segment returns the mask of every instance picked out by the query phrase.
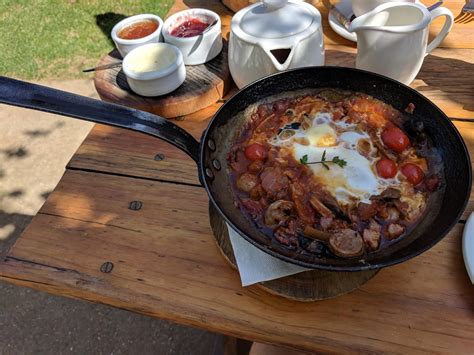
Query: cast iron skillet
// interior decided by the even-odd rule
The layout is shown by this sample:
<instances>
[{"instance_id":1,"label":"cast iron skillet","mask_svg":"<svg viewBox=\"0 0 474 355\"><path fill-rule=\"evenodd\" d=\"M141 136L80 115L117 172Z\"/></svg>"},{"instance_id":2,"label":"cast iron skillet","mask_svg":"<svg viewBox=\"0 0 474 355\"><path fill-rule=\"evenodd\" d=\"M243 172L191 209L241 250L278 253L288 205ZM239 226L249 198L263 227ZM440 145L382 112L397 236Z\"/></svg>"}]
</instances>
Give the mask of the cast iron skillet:
<instances>
[{"instance_id":1,"label":"cast iron skillet","mask_svg":"<svg viewBox=\"0 0 474 355\"><path fill-rule=\"evenodd\" d=\"M267 253L291 263L310 268L341 271L354 271L384 267L405 261L427 250L439 241L458 221L469 199L471 187L471 166L468 151L459 133L443 112L427 99L414 90L394 80L365 71L339 67L310 67L280 73L261 79L239 91L221 107L210 122L202 137L200 144L189 134L166 119L144 112L0 76L0 102L54 113L99 123L131 129L163 139L187 153L198 165L200 179L214 205L226 221L245 239ZM412 232L393 245L364 257L347 259L328 256L321 258L311 254L292 251L277 242L271 240L257 229L235 205L226 160L229 149L236 136L240 134L244 119L237 114L248 107L270 96L302 89L311 89L325 87L339 88L369 94L393 106L402 112L410 102L416 106L415 117L423 122L427 133L441 154L444 164L445 188L436 193L435 201L429 205L427 214Z\"/></svg>"}]
</instances>

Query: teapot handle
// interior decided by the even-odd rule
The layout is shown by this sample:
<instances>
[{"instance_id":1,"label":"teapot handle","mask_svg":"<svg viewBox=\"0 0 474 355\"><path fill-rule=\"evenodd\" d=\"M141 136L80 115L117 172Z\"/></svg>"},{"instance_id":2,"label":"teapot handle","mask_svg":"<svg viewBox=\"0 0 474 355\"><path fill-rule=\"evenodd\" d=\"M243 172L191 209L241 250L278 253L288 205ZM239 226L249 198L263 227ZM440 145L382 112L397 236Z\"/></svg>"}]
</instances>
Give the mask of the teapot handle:
<instances>
[{"instance_id":1,"label":"teapot handle","mask_svg":"<svg viewBox=\"0 0 474 355\"><path fill-rule=\"evenodd\" d=\"M454 18L452 12L448 9L444 7L438 7L430 12L431 16L431 22L437 18L441 16L445 16L445 22L441 30L433 40L429 43L427 47L425 56L427 55L437 47L438 47L448 34L453 26Z\"/></svg>"}]
</instances>

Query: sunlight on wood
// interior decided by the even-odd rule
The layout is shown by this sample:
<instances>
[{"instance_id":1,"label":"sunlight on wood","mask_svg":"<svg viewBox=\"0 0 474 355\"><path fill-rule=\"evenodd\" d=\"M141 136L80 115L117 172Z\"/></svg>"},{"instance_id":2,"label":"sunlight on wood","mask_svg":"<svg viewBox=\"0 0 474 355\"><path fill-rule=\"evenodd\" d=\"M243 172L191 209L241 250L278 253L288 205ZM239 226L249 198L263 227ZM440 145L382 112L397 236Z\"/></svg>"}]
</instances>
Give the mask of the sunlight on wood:
<instances>
[{"instance_id":1,"label":"sunlight on wood","mask_svg":"<svg viewBox=\"0 0 474 355\"><path fill-rule=\"evenodd\" d=\"M0 228L0 241L3 240L5 240L11 236L15 230L15 226L11 223Z\"/></svg>"},{"instance_id":2,"label":"sunlight on wood","mask_svg":"<svg viewBox=\"0 0 474 355\"><path fill-rule=\"evenodd\" d=\"M51 201L54 206L54 211L58 211L57 214L61 216L67 215L68 212L79 211L80 219L68 219L68 225L71 227L76 227L85 223L83 222L93 221L98 225L103 225L102 227L106 228L106 225L118 217L118 215L114 213L99 211L95 206L94 199L84 194L73 193L68 196L68 198L57 199L54 192L51 197Z\"/></svg>"}]
</instances>

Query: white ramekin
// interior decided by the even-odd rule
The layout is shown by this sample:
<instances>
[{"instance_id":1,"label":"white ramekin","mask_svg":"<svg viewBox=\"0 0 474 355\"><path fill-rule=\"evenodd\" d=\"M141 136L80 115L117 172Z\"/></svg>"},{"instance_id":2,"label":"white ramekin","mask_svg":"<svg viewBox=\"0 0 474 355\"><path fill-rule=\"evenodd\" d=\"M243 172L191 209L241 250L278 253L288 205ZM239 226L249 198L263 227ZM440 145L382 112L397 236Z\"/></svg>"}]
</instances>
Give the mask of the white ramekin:
<instances>
[{"instance_id":1,"label":"white ramekin","mask_svg":"<svg viewBox=\"0 0 474 355\"><path fill-rule=\"evenodd\" d=\"M134 92L140 95L150 97L163 95L171 92L178 88L184 82L186 75L186 71L183 60L183 56L178 48L172 45L165 43L150 43L134 49L124 58L122 67L130 87ZM141 57L147 50L154 46L165 46L167 50L171 51L174 55L175 60L171 64L159 70L141 73L132 71L130 63L136 56Z\"/></svg>"},{"instance_id":2,"label":"white ramekin","mask_svg":"<svg viewBox=\"0 0 474 355\"><path fill-rule=\"evenodd\" d=\"M124 57L132 50L142 45L150 43L156 43L162 41L162 33L163 23L162 19L158 16L151 14L141 14L126 18L118 23L114 26L111 32L111 36L120 54ZM154 32L147 36L137 39L123 39L118 37L118 32L127 26L135 22L142 21L145 20L152 20L158 22L158 27Z\"/></svg>"},{"instance_id":3,"label":"white ramekin","mask_svg":"<svg viewBox=\"0 0 474 355\"><path fill-rule=\"evenodd\" d=\"M221 52L222 48L221 21L219 16L215 12L204 9L197 8L182 11L175 14L166 19L164 23L162 32L165 42L175 45L179 48L183 55L185 65L195 65L202 64L211 60L217 56ZM211 23L217 20L217 23L205 33L200 35L184 38L172 36L169 31L190 17L201 18L206 22Z\"/></svg>"}]
</instances>

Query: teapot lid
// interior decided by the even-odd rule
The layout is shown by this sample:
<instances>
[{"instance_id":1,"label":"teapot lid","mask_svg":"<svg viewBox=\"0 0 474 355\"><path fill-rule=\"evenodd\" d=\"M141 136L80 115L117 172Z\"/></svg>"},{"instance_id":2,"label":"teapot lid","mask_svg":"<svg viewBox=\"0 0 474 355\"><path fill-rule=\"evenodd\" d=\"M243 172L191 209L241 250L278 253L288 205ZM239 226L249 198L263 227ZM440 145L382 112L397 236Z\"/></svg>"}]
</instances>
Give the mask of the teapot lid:
<instances>
[{"instance_id":1,"label":"teapot lid","mask_svg":"<svg viewBox=\"0 0 474 355\"><path fill-rule=\"evenodd\" d=\"M246 13L242 16L240 23L241 29L246 33L252 36L256 37L272 39L290 36L304 31L313 23L314 14L302 2L283 0L263 0L262 2L249 7L245 9Z\"/></svg>"}]
</instances>

